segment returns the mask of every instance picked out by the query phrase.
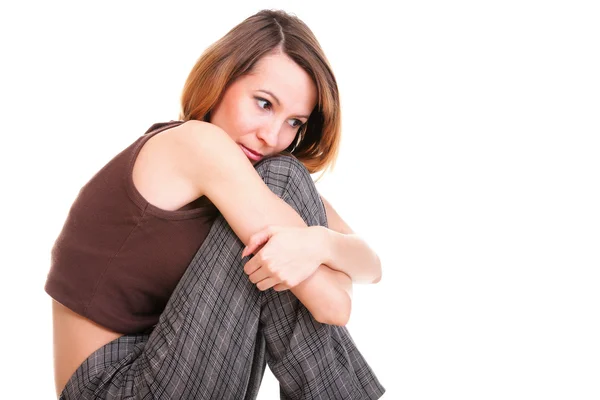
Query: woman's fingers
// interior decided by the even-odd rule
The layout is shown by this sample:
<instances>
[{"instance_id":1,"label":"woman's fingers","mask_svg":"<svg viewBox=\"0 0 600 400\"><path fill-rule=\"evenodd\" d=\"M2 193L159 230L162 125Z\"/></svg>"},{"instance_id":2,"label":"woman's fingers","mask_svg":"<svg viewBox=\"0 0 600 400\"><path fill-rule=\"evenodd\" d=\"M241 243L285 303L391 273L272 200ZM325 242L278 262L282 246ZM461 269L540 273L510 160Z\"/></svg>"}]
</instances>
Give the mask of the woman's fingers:
<instances>
[{"instance_id":1,"label":"woman's fingers","mask_svg":"<svg viewBox=\"0 0 600 400\"><path fill-rule=\"evenodd\" d=\"M270 277L269 277L257 283L256 285L259 290L264 291L274 286L278 283L274 278Z\"/></svg>"},{"instance_id":2,"label":"woman's fingers","mask_svg":"<svg viewBox=\"0 0 600 400\"><path fill-rule=\"evenodd\" d=\"M276 291L280 291L289 290L290 288L290 287L282 283L280 283L276 285L272 288Z\"/></svg>"},{"instance_id":3,"label":"woman's fingers","mask_svg":"<svg viewBox=\"0 0 600 400\"><path fill-rule=\"evenodd\" d=\"M256 254L260 247L265 245L277 230L276 226L268 226L260 231L252 235L249 240L248 245L244 249L242 253L242 258L243 258L251 254Z\"/></svg>"},{"instance_id":4,"label":"woman's fingers","mask_svg":"<svg viewBox=\"0 0 600 400\"><path fill-rule=\"evenodd\" d=\"M248 245L244 249L242 253L242 258L254 253L258 250L260 246L264 245L269 239L266 232L262 231L253 235L250 239Z\"/></svg>"},{"instance_id":5,"label":"woman's fingers","mask_svg":"<svg viewBox=\"0 0 600 400\"><path fill-rule=\"evenodd\" d=\"M244 249L242 253L242 258L243 258L251 254L255 254L260 246L264 245L268 240L270 236L269 236L268 232L263 230L252 235L247 246Z\"/></svg>"},{"instance_id":6,"label":"woman's fingers","mask_svg":"<svg viewBox=\"0 0 600 400\"><path fill-rule=\"evenodd\" d=\"M270 276L266 268L260 268L251 274L249 274L249 280L253 283L257 284L256 283L260 282L265 279L270 277L272 278L274 277Z\"/></svg>"}]
</instances>

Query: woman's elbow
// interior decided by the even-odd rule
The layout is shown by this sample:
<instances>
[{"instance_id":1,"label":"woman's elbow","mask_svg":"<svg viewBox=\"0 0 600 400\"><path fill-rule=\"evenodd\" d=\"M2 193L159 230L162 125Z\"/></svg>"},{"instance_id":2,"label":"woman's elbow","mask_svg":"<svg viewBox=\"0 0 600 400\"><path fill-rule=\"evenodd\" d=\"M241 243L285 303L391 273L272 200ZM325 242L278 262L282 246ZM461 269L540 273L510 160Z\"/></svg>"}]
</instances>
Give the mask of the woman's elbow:
<instances>
[{"instance_id":1,"label":"woman's elbow","mask_svg":"<svg viewBox=\"0 0 600 400\"><path fill-rule=\"evenodd\" d=\"M380 282L382 277L382 273L381 262L379 256L376 255L376 270L377 272L373 281L372 282L372 283L376 283Z\"/></svg>"},{"instance_id":2,"label":"woman's elbow","mask_svg":"<svg viewBox=\"0 0 600 400\"><path fill-rule=\"evenodd\" d=\"M345 292L341 294L340 299L336 302L331 302L328 307L314 318L319 322L325 324L340 326L345 326L349 322L352 305L351 297Z\"/></svg>"},{"instance_id":3,"label":"woman's elbow","mask_svg":"<svg viewBox=\"0 0 600 400\"><path fill-rule=\"evenodd\" d=\"M378 275L376 277L372 282L374 284L379 283L381 280L382 277L381 270Z\"/></svg>"}]
</instances>

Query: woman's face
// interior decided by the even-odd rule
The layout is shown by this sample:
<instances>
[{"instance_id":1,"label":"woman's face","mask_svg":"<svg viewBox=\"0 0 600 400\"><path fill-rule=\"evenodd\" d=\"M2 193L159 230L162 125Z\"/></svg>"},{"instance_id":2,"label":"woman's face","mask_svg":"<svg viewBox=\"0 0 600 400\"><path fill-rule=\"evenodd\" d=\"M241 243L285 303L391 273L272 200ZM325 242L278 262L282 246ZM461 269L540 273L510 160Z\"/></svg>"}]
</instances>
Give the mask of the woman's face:
<instances>
[{"instance_id":1,"label":"woman's face","mask_svg":"<svg viewBox=\"0 0 600 400\"><path fill-rule=\"evenodd\" d=\"M281 53L265 56L258 61L252 72L239 78L228 87L220 101L211 112L210 122L222 128L239 146L253 164L262 158L285 150L293 141L300 127L307 122L309 116L316 104L317 90L310 76L288 56Z\"/></svg>"}]
</instances>

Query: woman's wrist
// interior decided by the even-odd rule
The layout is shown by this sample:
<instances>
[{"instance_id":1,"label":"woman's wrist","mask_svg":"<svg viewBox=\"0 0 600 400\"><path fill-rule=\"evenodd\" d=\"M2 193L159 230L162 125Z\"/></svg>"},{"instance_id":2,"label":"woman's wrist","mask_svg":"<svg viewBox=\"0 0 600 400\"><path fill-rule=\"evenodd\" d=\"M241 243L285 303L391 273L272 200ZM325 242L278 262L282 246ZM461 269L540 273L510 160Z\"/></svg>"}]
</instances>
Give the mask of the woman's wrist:
<instances>
[{"instance_id":1,"label":"woman's wrist","mask_svg":"<svg viewBox=\"0 0 600 400\"><path fill-rule=\"evenodd\" d=\"M319 260L320 264L324 264L330 266L332 262L334 254L335 239L334 236L335 232L323 226L311 226L310 228L315 230L318 234L317 235L317 244L318 248Z\"/></svg>"}]
</instances>

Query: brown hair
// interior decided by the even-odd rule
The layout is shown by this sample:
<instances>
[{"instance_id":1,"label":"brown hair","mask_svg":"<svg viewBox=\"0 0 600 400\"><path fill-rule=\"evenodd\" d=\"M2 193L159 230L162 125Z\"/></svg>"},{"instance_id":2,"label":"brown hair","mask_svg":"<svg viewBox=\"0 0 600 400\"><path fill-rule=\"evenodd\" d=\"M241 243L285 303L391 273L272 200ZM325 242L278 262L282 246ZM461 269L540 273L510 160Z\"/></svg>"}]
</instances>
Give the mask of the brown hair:
<instances>
[{"instance_id":1,"label":"brown hair","mask_svg":"<svg viewBox=\"0 0 600 400\"><path fill-rule=\"evenodd\" d=\"M302 162L311 173L332 168L338 153L341 130L341 118L339 93L335 77L321 47L311 30L297 17L280 10L262 10L237 25L224 36L205 50L194 66L185 83L181 99L181 107L180 120L210 120L210 112L216 105L228 86L238 78L251 72L258 60L269 53L280 51L288 56L311 76L317 88L317 104L306 123L292 144L287 150Z\"/></svg>"}]
</instances>

